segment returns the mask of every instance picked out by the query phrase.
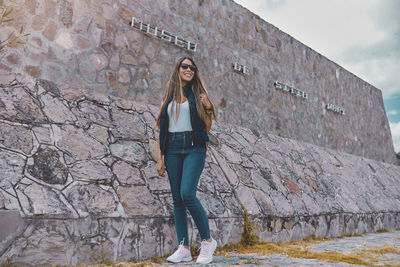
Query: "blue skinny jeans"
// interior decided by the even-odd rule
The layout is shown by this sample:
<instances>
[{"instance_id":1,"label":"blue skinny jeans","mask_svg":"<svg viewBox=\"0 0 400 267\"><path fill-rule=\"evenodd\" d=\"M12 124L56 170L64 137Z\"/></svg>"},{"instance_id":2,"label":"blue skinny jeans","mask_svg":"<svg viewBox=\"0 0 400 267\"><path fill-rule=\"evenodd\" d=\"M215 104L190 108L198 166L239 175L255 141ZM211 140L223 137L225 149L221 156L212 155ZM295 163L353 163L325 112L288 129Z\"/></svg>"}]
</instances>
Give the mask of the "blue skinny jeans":
<instances>
[{"instance_id":1,"label":"blue skinny jeans","mask_svg":"<svg viewBox=\"0 0 400 267\"><path fill-rule=\"evenodd\" d=\"M187 209L188 209L198 229L202 240L206 240L210 238L210 233L208 219L204 209L196 195L197 188L200 176L204 167L205 161L205 146L201 147L192 145L192 132L180 132L178 133L168 133L168 148L164 160L170 184L173 201L175 226L178 242L180 244L183 240L183 245L189 246Z\"/></svg>"}]
</instances>

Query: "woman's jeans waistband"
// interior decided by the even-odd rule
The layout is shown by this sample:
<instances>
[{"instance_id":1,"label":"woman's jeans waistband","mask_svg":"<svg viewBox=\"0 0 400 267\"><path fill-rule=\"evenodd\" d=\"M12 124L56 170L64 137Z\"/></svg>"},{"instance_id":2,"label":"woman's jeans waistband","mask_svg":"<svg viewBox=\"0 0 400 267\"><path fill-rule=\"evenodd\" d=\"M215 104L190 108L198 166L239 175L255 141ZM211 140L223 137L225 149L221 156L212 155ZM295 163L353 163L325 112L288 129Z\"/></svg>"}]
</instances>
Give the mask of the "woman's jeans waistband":
<instances>
[{"instance_id":1,"label":"woman's jeans waistband","mask_svg":"<svg viewBox=\"0 0 400 267\"><path fill-rule=\"evenodd\" d=\"M194 152L201 153L205 153L205 145L201 146L195 145L193 141L193 132L189 131L185 131L187 132L168 132L168 145L167 154L182 154Z\"/></svg>"}]
</instances>

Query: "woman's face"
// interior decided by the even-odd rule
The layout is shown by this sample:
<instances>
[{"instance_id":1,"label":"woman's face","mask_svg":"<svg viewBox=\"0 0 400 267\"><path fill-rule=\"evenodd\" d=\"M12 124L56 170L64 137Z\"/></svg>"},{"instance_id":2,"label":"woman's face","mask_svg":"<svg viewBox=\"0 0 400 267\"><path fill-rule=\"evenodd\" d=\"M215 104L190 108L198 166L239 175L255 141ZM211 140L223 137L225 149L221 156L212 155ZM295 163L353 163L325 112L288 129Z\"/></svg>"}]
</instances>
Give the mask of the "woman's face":
<instances>
[{"instance_id":1,"label":"woman's face","mask_svg":"<svg viewBox=\"0 0 400 267\"><path fill-rule=\"evenodd\" d=\"M179 72L179 74L183 84L185 85L193 79L195 71L190 68L191 67L195 67L191 61L192 60L186 59L184 59L180 65ZM182 68L185 67L186 67L186 69Z\"/></svg>"}]
</instances>

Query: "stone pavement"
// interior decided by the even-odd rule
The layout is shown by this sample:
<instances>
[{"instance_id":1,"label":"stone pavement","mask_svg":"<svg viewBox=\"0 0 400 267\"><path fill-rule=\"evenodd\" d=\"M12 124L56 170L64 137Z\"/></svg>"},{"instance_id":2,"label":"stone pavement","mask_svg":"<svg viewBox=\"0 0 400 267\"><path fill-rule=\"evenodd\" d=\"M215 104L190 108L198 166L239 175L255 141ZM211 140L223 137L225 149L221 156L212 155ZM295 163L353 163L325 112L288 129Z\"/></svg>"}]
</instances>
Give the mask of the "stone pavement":
<instances>
[{"instance_id":1,"label":"stone pavement","mask_svg":"<svg viewBox=\"0 0 400 267\"><path fill-rule=\"evenodd\" d=\"M395 232L377 233L359 236L336 239L311 245L308 249L313 252L337 252L347 254L358 252L359 250L374 249L381 249L389 246L393 247L398 251L397 254L391 253L386 253L381 255L373 254L373 256L382 260L375 266L400 266L400 231L393 231ZM314 259L292 258L277 254L269 255L247 254L231 253L229 257L215 256L212 264L206 266L229 266L234 265L257 266L366 266L344 263L332 263ZM165 262L161 265L165 266L173 265L176 266L196 266L195 261L181 264L174 264ZM364 261L368 261L368 259L363 259Z\"/></svg>"}]
</instances>

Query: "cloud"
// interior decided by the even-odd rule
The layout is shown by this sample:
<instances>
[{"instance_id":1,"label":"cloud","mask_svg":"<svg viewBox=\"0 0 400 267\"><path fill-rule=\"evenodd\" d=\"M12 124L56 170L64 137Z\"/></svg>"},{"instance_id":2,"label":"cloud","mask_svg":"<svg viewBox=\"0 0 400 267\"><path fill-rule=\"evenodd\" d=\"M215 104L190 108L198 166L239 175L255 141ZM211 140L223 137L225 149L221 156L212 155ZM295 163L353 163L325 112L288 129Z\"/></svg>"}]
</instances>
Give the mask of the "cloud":
<instances>
[{"instance_id":1,"label":"cloud","mask_svg":"<svg viewBox=\"0 0 400 267\"><path fill-rule=\"evenodd\" d=\"M400 79L398 79L398 71L400 67L400 17L397 13L400 9L400 0L370 0L366 1L352 0L301 0L287 0L283 1L273 0L234 0L290 35L343 67L369 83L382 90L383 97L387 99L400 94Z\"/></svg>"},{"instance_id":2,"label":"cloud","mask_svg":"<svg viewBox=\"0 0 400 267\"><path fill-rule=\"evenodd\" d=\"M388 115L393 115L394 116L399 114L397 110L390 110L388 113Z\"/></svg>"},{"instance_id":3,"label":"cloud","mask_svg":"<svg viewBox=\"0 0 400 267\"><path fill-rule=\"evenodd\" d=\"M396 122L398 123L389 123L391 131L394 147L396 153L400 153L400 122Z\"/></svg>"},{"instance_id":4,"label":"cloud","mask_svg":"<svg viewBox=\"0 0 400 267\"><path fill-rule=\"evenodd\" d=\"M400 69L400 17L396 14L400 8L400 1L394 0L387 0L373 3L369 9L371 20L379 31L384 34L383 38L376 42L359 43L358 45L349 46L342 52L336 56L338 60L350 69L357 75L382 90L383 96L386 100L400 94L400 81L398 78L398 73ZM376 38L372 34L371 39Z\"/></svg>"}]
</instances>

